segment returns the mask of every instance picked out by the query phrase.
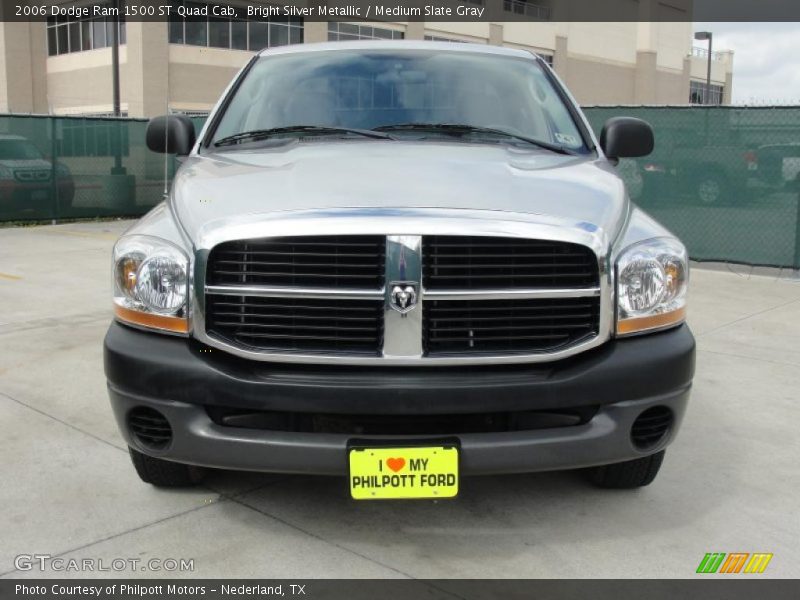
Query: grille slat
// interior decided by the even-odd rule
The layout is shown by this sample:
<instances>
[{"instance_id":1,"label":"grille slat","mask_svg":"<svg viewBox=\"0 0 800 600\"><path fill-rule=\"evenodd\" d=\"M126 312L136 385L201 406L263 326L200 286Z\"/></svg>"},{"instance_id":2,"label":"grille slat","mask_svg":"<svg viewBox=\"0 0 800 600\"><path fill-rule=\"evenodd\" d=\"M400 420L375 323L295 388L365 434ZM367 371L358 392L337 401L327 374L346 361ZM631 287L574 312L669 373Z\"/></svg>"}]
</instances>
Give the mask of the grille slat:
<instances>
[{"instance_id":1,"label":"grille slat","mask_svg":"<svg viewBox=\"0 0 800 600\"><path fill-rule=\"evenodd\" d=\"M276 302L269 307L276 310L283 309L294 311L301 309L311 311L316 310L328 312L330 306L324 305L317 305L303 304L299 299L296 304L287 304L282 302L278 302L276 297ZM229 302L221 300L216 300L214 305L218 307L237 308L245 309L248 308L260 308L261 305L251 302ZM368 312L373 310L372 306L359 304L352 306L340 306L337 310L348 312Z\"/></svg>"},{"instance_id":2,"label":"grille slat","mask_svg":"<svg viewBox=\"0 0 800 600\"><path fill-rule=\"evenodd\" d=\"M485 306L478 304L473 304L470 310L473 312L490 313L496 313L500 316L507 319L507 306L498 307L497 305ZM441 305L439 311L445 314L449 312L460 314L463 310L460 303L451 305ZM536 312L538 308L536 305L524 306L518 303L514 305L515 309L519 314L523 315L529 312ZM575 305L570 304L569 309L588 311L592 308L592 304L588 303L584 304L579 304L575 303ZM585 312L583 313L576 313L572 316L588 316Z\"/></svg>"},{"instance_id":3,"label":"grille slat","mask_svg":"<svg viewBox=\"0 0 800 600\"><path fill-rule=\"evenodd\" d=\"M474 271L480 269L487 270L506 269L509 265L505 263L479 264L474 263L470 264L453 264L447 265L447 269L458 269ZM586 265L581 262L563 262L557 263L553 262L546 265L549 267L560 267L558 268L571 267L582 268ZM525 267L533 269L537 266ZM441 256L436 257L441 260Z\"/></svg>"},{"instance_id":4,"label":"grille slat","mask_svg":"<svg viewBox=\"0 0 800 600\"><path fill-rule=\"evenodd\" d=\"M454 253L442 252L434 245L426 247L429 252L433 250L437 259L460 259L464 257L464 252ZM515 258L551 258L553 254L548 252L534 253L515 252L513 254ZM482 253L471 251L469 255L471 259L478 259L489 258L493 259L502 258L505 254L491 253ZM578 253L563 252L559 254L559 258L583 258L586 254L582 252ZM447 248L454 248L452 246Z\"/></svg>"},{"instance_id":5,"label":"grille slat","mask_svg":"<svg viewBox=\"0 0 800 600\"><path fill-rule=\"evenodd\" d=\"M288 256L315 259L324 258L329 256L329 252L304 252L300 251L291 253L280 251L236 250L223 249L218 251L220 255L249 256L275 256L280 258ZM353 253L345 252L337 252L338 258L362 258L379 257L383 253L377 252L362 252Z\"/></svg>"},{"instance_id":6,"label":"grille slat","mask_svg":"<svg viewBox=\"0 0 800 600\"><path fill-rule=\"evenodd\" d=\"M316 331L336 331L340 332L361 331L372 331L371 327L353 327L313 325L314 326L299 326L292 324L283 324L247 323L248 329L275 329L282 330L289 329L295 332L306 329ZM239 327L242 322L233 322L217 321L217 327Z\"/></svg>"},{"instance_id":7,"label":"grille slat","mask_svg":"<svg viewBox=\"0 0 800 600\"><path fill-rule=\"evenodd\" d=\"M519 329L519 325L513 325L500 326L494 325L483 325L470 327L470 331L487 331L485 332L515 331ZM540 325L525 325L525 331L548 330L567 329L571 330L575 328L575 324L544 324ZM462 331L464 326L456 327L436 327L436 333L446 333L452 331Z\"/></svg>"},{"instance_id":8,"label":"grille slat","mask_svg":"<svg viewBox=\"0 0 800 600\"><path fill-rule=\"evenodd\" d=\"M452 287L464 288L464 283L468 281L468 287L465 289L481 289L476 287L475 281L479 279L484 280L534 279L565 280L575 278L576 274L568 273L552 273L548 274L540 273L523 273L517 272L512 275L501 273L472 273L466 274L455 274L447 275L437 274L434 279L440 284L444 282L449 285L449 281L456 282L458 285ZM490 288L488 285L483 287L490 289L501 287L504 289L512 289L523 287L518 282L510 286L505 285L501 286L494 285ZM441 289L441 284L434 288L428 289ZM558 287L553 284L548 287ZM538 283L536 287L542 287Z\"/></svg>"},{"instance_id":9,"label":"grille slat","mask_svg":"<svg viewBox=\"0 0 800 600\"><path fill-rule=\"evenodd\" d=\"M569 335L517 335L513 336L514 341L546 340L552 342L557 342L563 340L568 339ZM453 337L443 336L435 336L430 339L433 343L451 342L466 342L473 345L476 341L475 336L468 335L466 336ZM478 341L481 343L503 341L508 340L510 336L494 336L482 335Z\"/></svg>"},{"instance_id":10,"label":"grille slat","mask_svg":"<svg viewBox=\"0 0 800 600\"><path fill-rule=\"evenodd\" d=\"M240 324L241 318L244 314L249 319L282 320L288 319L293 320L311 321L318 322L328 322L328 317L326 316L295 314L253 314L216 311L216 317L233 317L239 319ZM364 321L364 317L340 316L336 319L339 321ZM368 321L371 319L365 319Z\"/></svg>"},{"instance_id":11,"label":"grille slat","mask_svg":"<svg viewBox=\"0 0 800 600\"><path fill-rule=\"evenodd\" d=\"M255 351L323 353L327 352L364 354L378 356L382 347L383 325L383 303L379 300L300 299L220 296L208 295L206 330L212 336L226 342Z\"/></svg>"},{"instance_id":12,"label":"grille slat","mask_svg":"<svg viewBox=\"0 0 800 600\"><path fill-rule=\"evenodd\" d=\"M555 352L597 335L599 318L599 298L567 298L563 299L548 299L469 301L435 300L423 304L424 344L427 355L431 356L494 353L530 353ZM565 324L564 319L572 320Z\"/></svg>"},{"instance_id":13,"label":"grille slat","mask_svg":"<svg viewBox=\"0 0 800 600\"><path fill-rule=\"evenodd\" d=\"M250 243L267 244L274 247L288 246L292 248L301 247L329 247L331 243L335 243L337 248L344 247L371 247L375 245L374 239L378 238L383 239L382 236L318 236L312 237L269 238L250 240L240 240L235 243ZM251 252L251 250L246 250L246 252Z\"/></svg>"},{"instance_id":14,"label":"grille slat","mask_svg":"<svg viewBox=\"0 0 800 600\"><path fill-rule=\"evenodd\" d=\"M515 321L559 321L569 319L579 319L584 320L591 317L591 313L584 313L580 315L549 315L525 316L515 315ZM463 317L437 317L431 320L437 323L444 323L455 322L459 323L463 321ZM481 322L507 322L509 317L481 317Z\"/></svg>"},{"instance_id":15,"label":"grille slat","mask_svg":"<svg viewBox=\"0 0 800 600\"><path fill-rule=\"evenodd\" d=\"M226 242L215 247L209 255L207 270L207 280L210 285L250 285L340 288L382 289L384 282L385 236L307 236L240 240Z\"/></svg>"},{"instance_id":16,"label":"grille slat","mask_svg":"<svg viewBox=\"0 0 800 600\"><path fill-rule=\"evenodd\" d=\"M285 266L311 268L314 267L329 267L331 264L324 262L306 263L302 263L295 261L288 262L270 261L253 261L218 259L216 264L245 265L269 265L277 267ZM367 270L373 268L373 266L368 266L358 263L338 263L337 267L344 268L350 268Z\"/></svg>"},{"instance_id":17,"label":"grille slat","mask_svg":"<svg viewBox=\"0 0 800 600\"><path fill-rule=\"evenodd\" d=\"M287 339L296 340L319 341L341 341L341 336L304 335L300 335L296 333L288 334L251 333L241 333L238 337L245 338L283 340ZM347 341L354 342L369 342L375 338L369 337L358 337L350 336Z\"/></svg>"},{"instance_id":18,"label":"grille slat","mask_svg":"<svg viewBox=\"0 0 800 600\"><path fill-rule=\"evenodd\" d=\"M292 285L305 285L303 284L298 284L297 280L301 278L327 279L334 280L334 282L341 280L342 276L334 273L302 272L298 269L283 271L261 271L254 269L247 269L243 274L243 270L234 270L216 269L214 273L215 277L226 276L230 276L233 278L227 283L252 283L255 278L272 279L292 279ZM346 277L350 279L371 280L375 280L375 274L366 274L348 273ZM343 286L334 285L330 287L341 287ZM239 278L246 278L243 280ZM284 283L281 285L288 285Z\"/></svg>"},{"instance_id":19,"label":"grille slat","mask_svg":"<svg viewBox=\"0 0 800 600\"><path fill-rule=\"evenodd\" d=\"M534 286L538 288L591 287L599 284L599 271L596 256L590 248L566 242L488 237L444 236L430 236L423 238L422 265L424 287L429 290L461 289L466 290L495 289L516 289Z\"/></svg>"}]
</instances>

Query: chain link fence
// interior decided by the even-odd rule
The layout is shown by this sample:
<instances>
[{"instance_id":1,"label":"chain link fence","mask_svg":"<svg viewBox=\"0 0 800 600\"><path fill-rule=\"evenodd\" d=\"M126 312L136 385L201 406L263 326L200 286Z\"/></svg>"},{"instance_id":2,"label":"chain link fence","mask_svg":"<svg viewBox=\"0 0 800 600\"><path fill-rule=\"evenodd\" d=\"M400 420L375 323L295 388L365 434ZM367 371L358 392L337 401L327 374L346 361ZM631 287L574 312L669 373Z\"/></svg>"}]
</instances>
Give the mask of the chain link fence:
<instances>
[{"instance_id":1,"label":"chain link fence","mask_svg":"<svg viewBox=\"0 0 800 600\"><path fill-rule=\"evenodd\" d=\"M178 165L175 158L149 152L145 142L147 119L88 117L67 117L0 115L0 222L41 221L56 221L70 219L141 216L163 200L166 177L170 181ZM198 130L203 125L204 118L193 119Z\"/></svg>"},{"instance_id":2,"label":"chain link fence","mask_svg":"<svg viewBox=\"0 0 800 600\"><path fill-rule=\"evenodd\" d=\"M650 157L620 160L619 170L634 201L683 240L693 259L800 268L800 107L643 107L620 106L585 108L588 119L598 134L607 118L623 115L638 117L648 121L655 131L656 147Z\"/></svg>"},{"instance_id":3,"label":"chain link fence","mask_svg":"<svg viewBox=\"0 0 800 600\"><path fill-rule=\"evenodd\" d=\"M800 107L660 107L622 106L584 108L597 134L609 117L624 115L640 117L653 124L657 141L654 153L642 159L622 160L618 168L634 201L685 241L693 259L800 268ZM171 180L177 161L148 151L145 144L146 120L72 117L0 116L0 221L54 220L142 215L163 199L165 172ZM196 117L198 131L204 119Z\"/></svg>"}]
</instances>

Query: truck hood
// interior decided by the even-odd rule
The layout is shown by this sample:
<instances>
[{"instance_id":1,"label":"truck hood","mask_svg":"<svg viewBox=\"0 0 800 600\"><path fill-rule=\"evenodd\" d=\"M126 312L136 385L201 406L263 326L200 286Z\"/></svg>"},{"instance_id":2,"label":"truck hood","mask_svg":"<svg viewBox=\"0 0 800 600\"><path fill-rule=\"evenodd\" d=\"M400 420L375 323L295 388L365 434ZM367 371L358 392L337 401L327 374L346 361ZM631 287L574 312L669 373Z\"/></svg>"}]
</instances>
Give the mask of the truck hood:
<instances>
[{"instance_id":1,"label":"truck hood","mask_svg":"<svg viewBox=\"0 0 800 600\"><path fill-rule=\"evenodd\" d=\"M51 163L44 159L5 159L0 161L0 166L12 169L51 169Z\"/></svg>"},{"instance_id":2,"label":"truck hood","mask_svg":"<svg viewBox=\"0 0 800 600\"><path fill-rule=\"evenodd\" d=\"M211 153L189 157L178 171L173 186L172 201L181 224L194 242L205 231L236 221L263 221L275 212L344 209L393 209L393 215L404 209L434 208L439 209L498 211L513 213L515 220L578 223L587 230L602 230L612 240L622 223L627 208L623 182L604 159L560 155L538 149L505 144L481 144L429 141L422 142L325 140L316 142L297 141L277 147Z\"/></svg>"}]
</instances>

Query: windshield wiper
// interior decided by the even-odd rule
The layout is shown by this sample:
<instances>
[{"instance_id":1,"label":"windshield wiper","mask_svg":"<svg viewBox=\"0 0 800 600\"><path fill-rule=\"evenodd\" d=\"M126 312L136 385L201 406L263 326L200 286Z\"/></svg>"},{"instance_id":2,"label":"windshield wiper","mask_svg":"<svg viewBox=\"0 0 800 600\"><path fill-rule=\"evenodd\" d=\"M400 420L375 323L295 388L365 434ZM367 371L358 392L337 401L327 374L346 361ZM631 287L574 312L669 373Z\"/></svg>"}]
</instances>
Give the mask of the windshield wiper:
<instances>
[{"instance_id":1,"label":"windshield wiper","mask_svg":"<svg viewBox=\"0 0 800 600\"><path fill-rule=\"evenodd\" d=\"M574 152L565 147L536 139L505 131L496 129L465 124L435 123L405 123L377 127L372 130L377 132L398 131L431 131L454 135L487 134L517 140L558 153L568 155L574 155Z\"/></svg>"},{"instance_id":2,"label":"windshield wiper","mask_svg":"<svg viewBox=\"0 0 800 600\"><path fill-rule=\"evenodd\" d=\"M261 140L285 134L304 133L312 133L318 135L353 134L375 139L393 139L391 135L377 131L352 128L329 126L303 125L288 126L248 131L239 133L225 137L215 142L214 146L222 146L233 145L245 142Z\"/></svg>"}]
</instances>

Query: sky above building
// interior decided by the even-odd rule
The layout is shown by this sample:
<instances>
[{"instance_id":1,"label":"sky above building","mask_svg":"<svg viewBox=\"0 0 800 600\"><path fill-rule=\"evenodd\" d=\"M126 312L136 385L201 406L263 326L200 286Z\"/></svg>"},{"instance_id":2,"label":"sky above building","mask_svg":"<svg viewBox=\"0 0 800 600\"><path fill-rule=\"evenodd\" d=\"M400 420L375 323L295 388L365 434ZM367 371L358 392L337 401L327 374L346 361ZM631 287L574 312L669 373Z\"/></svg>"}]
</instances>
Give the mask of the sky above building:
<instances>
[{"instance_id":1,"label":"sky above building","mask_svg":"<svg viewBox=\"0 0 800 600\"><path fill-rule=\"evenodd\" d=\"M695 31L712 31L714 50L734 50L733 87L733 104L800 104L800 69L797 64L800 59L800 23L695 23ZM694 45L706 48L707 42L695 40Z\"/></svg>"}]
</instances>

